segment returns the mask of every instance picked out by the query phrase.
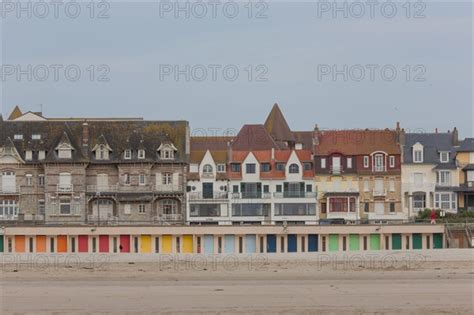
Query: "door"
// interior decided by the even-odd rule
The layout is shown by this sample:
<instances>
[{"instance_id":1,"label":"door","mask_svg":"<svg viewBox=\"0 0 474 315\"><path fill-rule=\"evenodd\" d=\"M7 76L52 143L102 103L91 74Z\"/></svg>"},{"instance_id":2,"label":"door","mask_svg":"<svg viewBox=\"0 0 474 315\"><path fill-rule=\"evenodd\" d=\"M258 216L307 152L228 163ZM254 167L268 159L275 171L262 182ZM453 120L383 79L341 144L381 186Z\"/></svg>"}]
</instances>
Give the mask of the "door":
<instances>
[{"instance_id":1,"label":"door","mask_svg":"<svg viewBox=\"0 0 474 315\"><path fill-rule=\"evenodd\" d=\"M107 235L100 235L99 238L99 252L104 253L108 253L109 251L109 236Z\"/></svg>"},{"instance_id":2,"label":"door","mask_svg":"<svg viewBox=\"0 0 474 315\"><path fill-rule=\"evenodd\" d=\"M59 235L57 238L57 249L58 253L66 253L67 251L67 236L65 235Z\"/></svg>"},{"instance_id":3,"label":"door","mask_svg":"<svg viewBox=\"0 0 474 315\"><path fill-rule=\"evenodd\" d=\"M378 234L371 234L370 237L370 250L380 250L380 235Z\"/></svg>"},{"instance_id":4,"label":"door","mask_svg":"<svg viewBox=\"0 0 474 315\"><path fill-rule=\"evenodd\" d=\"M357 234L350 234L349 239L349 250L352 251L358 251L360 248L360 244L359 235Z\"/></svg>"},{"instance_id":5,"label":"door","mask_svg":"<svg viewBox=\"0 0 474 315\"><path fill-rule=\"evenodd\" d=\"M268 234L267 237L267 253L276 253L276 235L272 234Z\"/></svg>"},{"instance_id":6,"label":"door","mask_svg":"<svg viewBox=\"0 0 474 315\"><path fill-rule=\"evenodd\" d=\"M339 249L339 239L338 234L330 234L329 237L329 251L338 251Z\"/></svg>"},{"instance_id":7,"label":"door","mask_svg":"<svg viewBox=\"0 0 474 315\"><path fill-rule=\"evenodd\" d=\"M412 236L412 248L415 249L422 249L422 235L419 233L414 233Z\"/></svg>"},{"instance_id":8,"label":"door","mask_svg":"<svg viewBox=\"0 0 474 315\"><path fill-rule=\"evenodd\" d=\"M316 234L310 234L308 237L308 252L317 252L318 248L318 235Z\"/></svg>"},{"instance_id":9,"label":"door","mask_svg":"<svg viewBox=\"0 0 474 315\"><path fill-rule=\"evenodd\" d=\"M401 250L402 248L401 234L392 234L392 250Z\"/></svg>"},{"instance_id":10,"label":"door","mask_svg":"<svg viewBox=\"0 0 474 315\"><path fill-rule=\"evenodd\" d=\"M120 244L121 252L128 253L130 252L130 235L120 235Z\"/></svg>"},{"instance_id":11,"label":"door","mask_svg":"<svg viewBox=\"0 0 474 315\"><path fill-rule=\"evenodd\" d=\"M78 238L78 251L81 253L87 253L88 251L88 235L79 235Z\"/></svg>"},{"instance_id":12,"label":"door","mask_svg":"<svg viewBox=\"0 0 474 315\"><path fill-rule=\"evenodd\" d=\"M297 236L294 234L289 234L287 238L287 251L290 252L297 252Z\"/></svg>"},{"instance_id":13,"label":"door","mask_svg":"<svg viewBox=\"0 0 474 315\"><path fill-rule=\"evenodd\" d=\"M2 235L0 235L0 252L3 252L4 250L4 236Z\"/></svg>"},{"instance_id":14,"label":"door","mask_svg":"<svg viewBox=\"0 0 474 315\"><path fill-rule=\"evenodd\" d=\"M213 235L206 235L203 237L204 241L204 254L214 254L214 239Z\"/></svg>"},{"instance_id":15,"label":"door","mask_svg":"<svg viewBox=\"0 0 474 315\"><path fill-rule=\"evenodd\" d=\"M151 253L151 236L149 235L142 235L140 241L140 253Z\"/></svg>"},{"instance_id":16,"label":"door","mask_svg":"<svg viewBox=\"0 0 474 315\"><path fill-rule=\"evenodd\" d=\"M17 253L21 253L25 252L25 236L23 235L19 235L15 236L15 252Z\"/></svg>"},{"instance_id":17,"label":"door","mask_svg":"<svg viewBox=\"0 0 474 315\"><path fill-rule=\"evenodd\" d=\"M108 175L106 174L98 174L97 177L97 190L102 192L103 191L107 191L108 189Z\"/></svg>"},{"instance_id":18,"label":"door","mask_svg":"<svg viewBox=\"0 0 474 315\"><path fill-rule=\"evenodd\" d=\"M256 253L256 235L247 235L245 236L246 244L246 253Z\"/></svg>"},{"instance_id":19,"label":"door","mask_svg":"<svg viewBox=\"0 0 474 315\"><path fill-rule=\"evenodd\" d=\"M203 188L203 198L206 199L213 199L213 183L204 183L202 184Z\"/></svg>"},{"instance_id":20,"label":"door","mask_svg":"<svg viewBox=\"0 0 474 315\"><path fill-rule=\"evenodd\" d=\"M162 252L165 253L171 253L172 251L172 236L170 235L163 235L162 238Z\"/></svg>"},{"instance_id":21,"label":"door","mask_svg":"<svg viewBox=\"0 0 474 315\"><path fill-rule=\"evenodd\" d=\"M183 238L183 253L193 253L193 235L184 235Z\"/></svg>"},{"instance_id":22,"label":"door","mask_svg":"<svg viewBox=\"0 0 474 315\"><path fill-rule=\"evenodd\" d=\"M235 242L234 235L225 235L224 238L224 250L226 254L233 254L235 251Z\"/></svg>"},{"instance_id":23,"label":"door","mask_svg":"<svg viewBox=\"0 0 474 315\"><path fill-rule=\"evenodd\" d=\"M433 248L435 249L439 249L443 248L443 234L441 233L434 233L433 236Z\"/></svg>"},{"instance_id":24,"label":"door","mask_svg":"<svg viewBox=\"0 0 474 315\"><path fill-rule=\"evenodd\" d=\"M5 192L9 193L16 192L16 177L14 172L7 171L2 174L2 191Z\"/></svg>"},{"instance_id":25,"label":"door","mask_svg":"<svg viewBox=\"0 0 474 315\"><path fill-rule=\"evenodd\" d=\"M37 235L36 238L36 252L38 253L42 253L46 252L46 240L47 240L45 235Z\"/></svg>"}]
</instances>

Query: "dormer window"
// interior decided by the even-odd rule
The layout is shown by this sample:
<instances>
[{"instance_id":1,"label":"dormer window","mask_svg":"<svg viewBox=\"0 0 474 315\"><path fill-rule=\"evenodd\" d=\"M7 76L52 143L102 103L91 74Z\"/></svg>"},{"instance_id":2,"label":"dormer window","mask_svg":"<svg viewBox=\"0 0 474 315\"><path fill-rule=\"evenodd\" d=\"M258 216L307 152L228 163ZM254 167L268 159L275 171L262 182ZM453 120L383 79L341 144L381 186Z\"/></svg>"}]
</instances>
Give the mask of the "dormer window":
<instances>
[{"instance_id":1,"label":"dormer window","mask_svg":"<svg viewBox=\"0 0 474 315\"><path fill-rule=\"evenodd\" d=\"M23 140L23 135L21 134L15 134L14 136L14 140Z\"/></svg>"},{"instance_id":2,"label":"dormer window","mask_svg":"<svg viewBox=\"0 0 474 315\"><path fill-rule=\"evenodd\" d=\"M31 150L27 150L25 153L25 160L30 161L33 159L33 155Z\"/></svg>"},{"instance_id":3,"label":"dormer window","mask_svg":"<svg viewBox=\"0 0 474 315\"><path fill-rule=\"evenodd\" d=\"M385 159L383 154L376 154L374 157L374 171L377 172L381 172L385 171L384 159Z\"/></svg>"},{"instance_id":4,"label":"dormer window","mask_svg":"<svg viewBox=\"0 0 474 315\"><path fill-rule=\"evenodd\" d=\"M34 140L41 140L41 135L39 134L32 134L32 135L31 139Z\"/></svg>"},{"instance_id":5,"label":"dormer window","mask_svg":"<svg viewBox=\"0 0 474 315\"><path fill-rule=\"evenodd\" d=\"M161 160L174 160L175 156L176 155L174 155L177 150L174 146L173 144L167 144L162 144L158 149L158 154Z\"/></svg>"},{"instance_id":6,"label":"dormer window","mask_svg":"<svg viewBox=\"0 0 474 315\"><path fill-rule=\"evenodd\" d=\"M130 160L132 157L132 151L128 149L124 151L124 159L126 160Z\"/></svg>"},{"instance_id":7,"label":"dormer window","mask_svg":"<svg viewBox=\"0 0 474 315\"><path fill-rule=\"evenodd\" d=\"M226 165L224 164L218 164L217 167L217 172L221 173L225 173L226 171Z\"/></svg>"},{"instance_id":8,"label":"dormer window","mask_svg":"<svg viewBox=\"0 0 474 315\"><path fill-rule=\"evenodd\" d=\"M209 164L205 164L207 165L204 165L203 169L203 173L207 175L209 175L213 173L213 167Z\"/></svg>"},{"instance_id":9,"label":"dormer window","mask_svg":"<svg viewBox=\"0 0 474 315\"><path fill-rule=\"evenodd\" d=\"M109 150L105 145L101 145L97 148L96 153L96 160L108 160L109 158Z\"/></svg>"},{"instance_id":10,"label":"dormer window","mask_svg":"<svg viewBox=\"0 0 474 315\"><path fill-rule=\"evenodd\" d=\"M42 150L38 152L38 160L44 160L46 155L46 152L43 150Z\"/></svg>"},{"instance_id":11,"label":"dormer window","mask_svg":"<svg viewBox=\"0 0 474 315\"><path fill-rule=\"evenodd\" d=\"M138 151L138 159L145 159L145 150L141 149L139 150Z\"/></svg>"},{"instance_id":12,"label":"dormer window","mask_svg":"<svg viewBox=\"0 0 474 315\"><path fill-rule=\"evenodd\" d=\"M72 157L72 148L69 144L65 143L58 145L57 150L58 158L61 159L71 159Z\"/></svg>"},{"instance_id":13,"label":"dormer window","mask_svg":"<svg viewBox=\"0 0 474 315\"><path fill-rule=\"evenodd\" d=\"M450 156L450 152L446 151L442 151L441 153L440 151L440 162L443 163L448 163L449 161Z\"/></svg>"},{"instance_id":14,"label":"dormer window","mask_svg":"<svg viewBox=\"0 0 474 315\"><path fill-rule=\"evenodd\" d=\"M364 163L364 168L369 168L369 156L364 156L363 165Z\"/></svg>"},{"instance_id":15,"label":"dormer window","mask_svg":"<svg viewBox=\"0 0 474 315\"><path fill-rule=\"evenodd\" d=\"M423 150L417 149L418 150L414 150L413 157L414 162L417 163L422 163L423 161Z\"/></svg>"},{"instance_id":16,"label":"dormer window","mask_svg":"<svg viewBox=\"0 0 474 315\"><path fill-rule=\"evenodd\" d=\"M289 173L292 174L298 174L299 172L299 166L296 164L291 164L289 167Z\"/></svg>"}]
</instances>

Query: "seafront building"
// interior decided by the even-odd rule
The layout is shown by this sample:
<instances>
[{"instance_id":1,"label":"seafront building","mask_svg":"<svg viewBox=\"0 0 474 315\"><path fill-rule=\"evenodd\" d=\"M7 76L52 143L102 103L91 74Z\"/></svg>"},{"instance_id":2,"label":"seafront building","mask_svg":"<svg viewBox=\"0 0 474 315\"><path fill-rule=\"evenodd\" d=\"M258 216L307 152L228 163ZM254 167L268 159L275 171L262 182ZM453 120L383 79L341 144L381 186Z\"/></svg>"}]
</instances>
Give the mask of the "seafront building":
<instances>
[{"instance_id":1,"label":"seafront building","mask_svg":"<svg viewBox=\"0 0 474 315\"><path fill-rule=\"evenodd\" d=\"M470 211L474 211L474 138L466 138L465 140L461 141L459 145L456 149L456 160L458 164L459 168L459 188L457 189L458 193L458 205L459 209Z\"/></svg>"}]
</instances>

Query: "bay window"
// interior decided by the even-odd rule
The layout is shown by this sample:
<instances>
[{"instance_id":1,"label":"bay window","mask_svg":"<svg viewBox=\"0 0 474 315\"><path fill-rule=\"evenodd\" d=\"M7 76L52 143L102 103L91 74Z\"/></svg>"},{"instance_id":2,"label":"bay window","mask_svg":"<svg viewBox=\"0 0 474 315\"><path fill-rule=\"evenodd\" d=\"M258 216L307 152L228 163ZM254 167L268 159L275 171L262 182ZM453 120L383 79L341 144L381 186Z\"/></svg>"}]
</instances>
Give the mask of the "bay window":
<instances>
[{"instance_id":1,"label":"bay window","mask_svg":"<svg viewBox=\"0 0 474 315\"><path fill-rule=\"evenodd\" d=\"M435 208L441 209L444 210L454 210L457 208L456 197L456 193L446 192L444 193L436 193L435 196Z\"/></svg>"}]
</instances>

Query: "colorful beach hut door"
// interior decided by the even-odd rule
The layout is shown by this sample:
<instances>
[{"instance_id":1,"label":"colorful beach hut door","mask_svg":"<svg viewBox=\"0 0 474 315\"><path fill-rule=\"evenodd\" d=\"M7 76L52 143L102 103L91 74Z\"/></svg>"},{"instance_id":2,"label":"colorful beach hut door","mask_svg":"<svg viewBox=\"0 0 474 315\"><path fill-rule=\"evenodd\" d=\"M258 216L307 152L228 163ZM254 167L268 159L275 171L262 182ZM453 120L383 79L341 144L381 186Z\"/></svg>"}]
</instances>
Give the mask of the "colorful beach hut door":
<instances>
[{"instance_id":1,"label":"colorful beach hut door","mask_svg":"<svg viewBox=\"0 0 474 315\"><path fill-rule=\"evenodd\" d=\"M288 237L288 242L287 240L288 246L288 252L296 252L297 250L297 236L294 234L289 234Z\"/></svg>"},{"instance_id":2,"label":"colorful beach hut door","mask_svg":"<svg viewBox=\"0 0 474 315\"><path fill-rule=\"evenodd\" d=\"M2 235L0 235L0 252L4 252L4 236Z\"/></svg>"},{"instance_id":3,"label":"colorful beach hut door","mask_svg":"<svg viewBox=\"0 0 474 315\"><path fill-rule=\"evenodd\" d=\"M267 237L267 252L270 253L275 253L276 251L276 235L272 234L268 234Z\"/></svg>"},{"instance_id":4,"label":"colorful beach hut door","mask_svg":"<svg viewBox=\"0 0 474 315\"><path fill-rule=\"evenodd\" d=\"M311 252L316 252L318 249L318 235L316 234L312 234L308 236L308 251Z\"/></svg>"},{"instance_id":5,"label":"colorful beach hut door","mask_svg":"<svg viewBox=\"0 0 474 315\"><path fill-rule=\"evenodd\" d=\"M413 249L422 249L422 235L418 233L415 233L412 235Z\"/></svg>"},{"instance_id":6,"label":"colorful beach hut door","mask_svg":"<svg viewBox=\"0 0 474 315\"><path fill-rule=\"evenodd\" d=\"M392 234L392 250L401 250L402 248L401 234Z\"/></svg>"},{"instance_id":7,"label":"colorful beach hut door","mask_svg":"<svg viewBox=\"0 0 474 315\"><path fill-rule=\"evenodd\" d=\"M433 247L434 249L438 249L443 248L443 234L441 233L437 233L433 234Z\"/></svg>"},{"instance_id":8,"label":"colorful beach hut door","mask_svg":"<svg viewBox=\"0 0 474 315\"><path fill-rule=\"evenodd\" d=\"M235 240L234 235L225 235L224 238L224 250L226 254L234 254L235 250Z\"/></svg>"},{"instance_id":9,"label":"colorful beach hut door","mask_svg":"<svg viewBox=\"0 0 474 315\"><path fill-rule=\"evenodd\" d=\"M256 253L256 235L246 235L246 239L245 237L246 243L246 253Z\"/></svg>"},{"instance_id":10,"label":"colorful beach hut door","mask_svg":"<svg viewBox=\"0 0 474 315\"><path fill-rule=\"evenodd\" d=\"M205 235L203 239L204 239L204 254L214 254L214 239L213 235Z\"/></svg>"}]
</instances>

